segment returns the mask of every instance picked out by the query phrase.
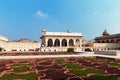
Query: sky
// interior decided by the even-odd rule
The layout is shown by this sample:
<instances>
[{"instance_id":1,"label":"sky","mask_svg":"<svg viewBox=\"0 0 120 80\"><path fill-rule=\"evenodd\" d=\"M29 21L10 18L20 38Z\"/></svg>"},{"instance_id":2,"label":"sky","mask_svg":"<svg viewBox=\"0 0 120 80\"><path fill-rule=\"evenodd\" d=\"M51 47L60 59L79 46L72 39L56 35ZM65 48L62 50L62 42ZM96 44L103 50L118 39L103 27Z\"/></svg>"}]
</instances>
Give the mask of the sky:
<instances>
[{"instance_id":1,"label":"sky","mask_svg":"<svg viewBox=\"0 0 120 80\"><path fill-rule=\"evenodd\" d=\"M73 32L79 32L83 34L84 35L84 39L92 40L97 36L101 36L102 32L106 29L108 30L110 34L113 34L120 33L120 0L0 0L0 35L2 35L8 38L10 40L8 41L17 40L23 38L27 38L33 40L40 41L41 31L42 28L44 28L49 32L65 32L69 29Z\"/></svg>"}]
</instances>

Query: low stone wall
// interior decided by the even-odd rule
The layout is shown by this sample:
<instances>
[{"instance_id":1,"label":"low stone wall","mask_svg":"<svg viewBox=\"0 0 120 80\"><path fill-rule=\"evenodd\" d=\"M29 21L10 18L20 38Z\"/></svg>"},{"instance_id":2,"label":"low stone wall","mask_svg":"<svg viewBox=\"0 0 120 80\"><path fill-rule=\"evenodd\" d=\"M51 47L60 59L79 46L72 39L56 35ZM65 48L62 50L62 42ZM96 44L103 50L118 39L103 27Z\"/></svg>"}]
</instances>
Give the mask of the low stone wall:
<instances>
[{"instance_id":1,"label":"low stone wall","mask_svg":"<svg viewBox=\"0 0 120 80\"><path fill-rule=\"evenodd\" d=\"M67 52L67 49L69 48L73 48L74 50L74 52L82 52L82 48L81 47L41 47L40 50L42 52Z\"/></svg>"},{"instance_id":2,"label":"low stone wall","mask_svg":"<svg viewBox=\"0 0 120 80\"><path fill-rule=\"evenodd\" d=\"M93 46L94 50L94 51L105 50L120 50L120 43L94 43L94 48Z\"/></svg>"},{"instance_id":3,"label":"low stone wall","mask_svg":"<svg viewBox=\"0 0 120 80\"><path fill-rule=\"evenodd\" d=\"M107 51L95 51L94 54L98 54L105 55L118 56L120 56L120 51L118 50L109 50Z\"/></svg>"},{"instance_id":4,"label":"low stone wall","mask_svg":"<svg viewBox=\"0 0 120 80\"><path fill-rule=\"evenodd\" d=\"M41 44L39 43L22 43L14 42L10 42L8 43L0 44L0 47L4 49L4 51L35 51L33 50L37 49L41 47Z\"/></svg>"}]
</instances>

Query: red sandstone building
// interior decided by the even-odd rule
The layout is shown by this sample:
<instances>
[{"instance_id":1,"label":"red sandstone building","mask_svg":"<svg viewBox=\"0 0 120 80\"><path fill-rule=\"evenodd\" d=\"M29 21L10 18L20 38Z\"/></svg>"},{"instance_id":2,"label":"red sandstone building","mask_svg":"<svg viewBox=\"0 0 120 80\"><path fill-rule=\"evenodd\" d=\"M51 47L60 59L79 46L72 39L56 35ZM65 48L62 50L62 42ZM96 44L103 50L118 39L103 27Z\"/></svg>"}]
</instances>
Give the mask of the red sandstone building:
<instances>
[{"instance_id":1,"label":"red sandstone building","mask_svg":"<svg viewBox=\"0 0 120 80\"><path fill-rule=\"evenodd\" d=\"M105 29L105 30L102 35L103 36L95 37L94 49L95 51L104 50L120 50L120 33L116 34L112 34L110 35L108 31Z\"/></svg>"}]
</instances>

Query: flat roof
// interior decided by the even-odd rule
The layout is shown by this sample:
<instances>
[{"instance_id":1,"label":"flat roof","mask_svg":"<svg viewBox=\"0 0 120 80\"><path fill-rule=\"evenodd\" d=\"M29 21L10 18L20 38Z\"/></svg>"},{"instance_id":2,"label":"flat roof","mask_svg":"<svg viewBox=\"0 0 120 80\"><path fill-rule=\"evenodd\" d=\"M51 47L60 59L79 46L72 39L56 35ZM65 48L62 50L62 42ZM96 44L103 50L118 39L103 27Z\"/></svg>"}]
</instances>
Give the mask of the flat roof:
<instances>
[{"instance_id":1,"label":"flat roof","mask_svg":"<svg viewBox=\"0 0 120 80\"><path fill-rule=\"evenodd\" d=\"M0 36L0 40L4 41L8 41L9 40L5 37L1 35Z\"/></svg>"},{"instance_id":2,"label":"flat roof","mask_svg":"<svg viewBox=\"0 0 120 80\"><path fill-rule=\"evenodd\" d=\"M67 32L46 32L41 36L84 36L80 33L76 33L70 32L71 33Z\"/></svg>"},{"instance_id":3,"label":"flat roof","mask_svg":"<svg viewBox=\"0 0 120 80\"><path fill-rule=\"evenodd\" d=\"M116 34L115 34L103 36L95 37L95 40L100 39L105 39L116 38L120 38L120 33Z\"/></svg>"}]
</instances>

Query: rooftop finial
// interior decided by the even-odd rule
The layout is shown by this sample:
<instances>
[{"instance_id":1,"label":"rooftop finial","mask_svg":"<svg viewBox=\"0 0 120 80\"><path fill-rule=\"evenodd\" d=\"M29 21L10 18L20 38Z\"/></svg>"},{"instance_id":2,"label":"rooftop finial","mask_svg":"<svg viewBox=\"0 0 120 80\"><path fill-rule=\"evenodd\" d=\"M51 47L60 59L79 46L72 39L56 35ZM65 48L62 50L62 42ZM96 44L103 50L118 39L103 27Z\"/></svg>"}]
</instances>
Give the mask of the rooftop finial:
<instances>
[{"instance_id":1,"label":"rooftop finial","mask_svg":"<svg viewBox=\"0 0 120 80\"><path fill-rule=\"evenodd\" d=\"M67 33L71 33L71 30L69 29L68 28Z\"/></svg>"},{"instance_id":2,"label":"rooftop finial","mask_svg":"<svg viewBox=\"0 0 120 80\"><path fill-rule=\"evenodd\" d=\"M44 27L41 31L42 32L45 34L46 30Z\"/></svg>"}]
</instances>

